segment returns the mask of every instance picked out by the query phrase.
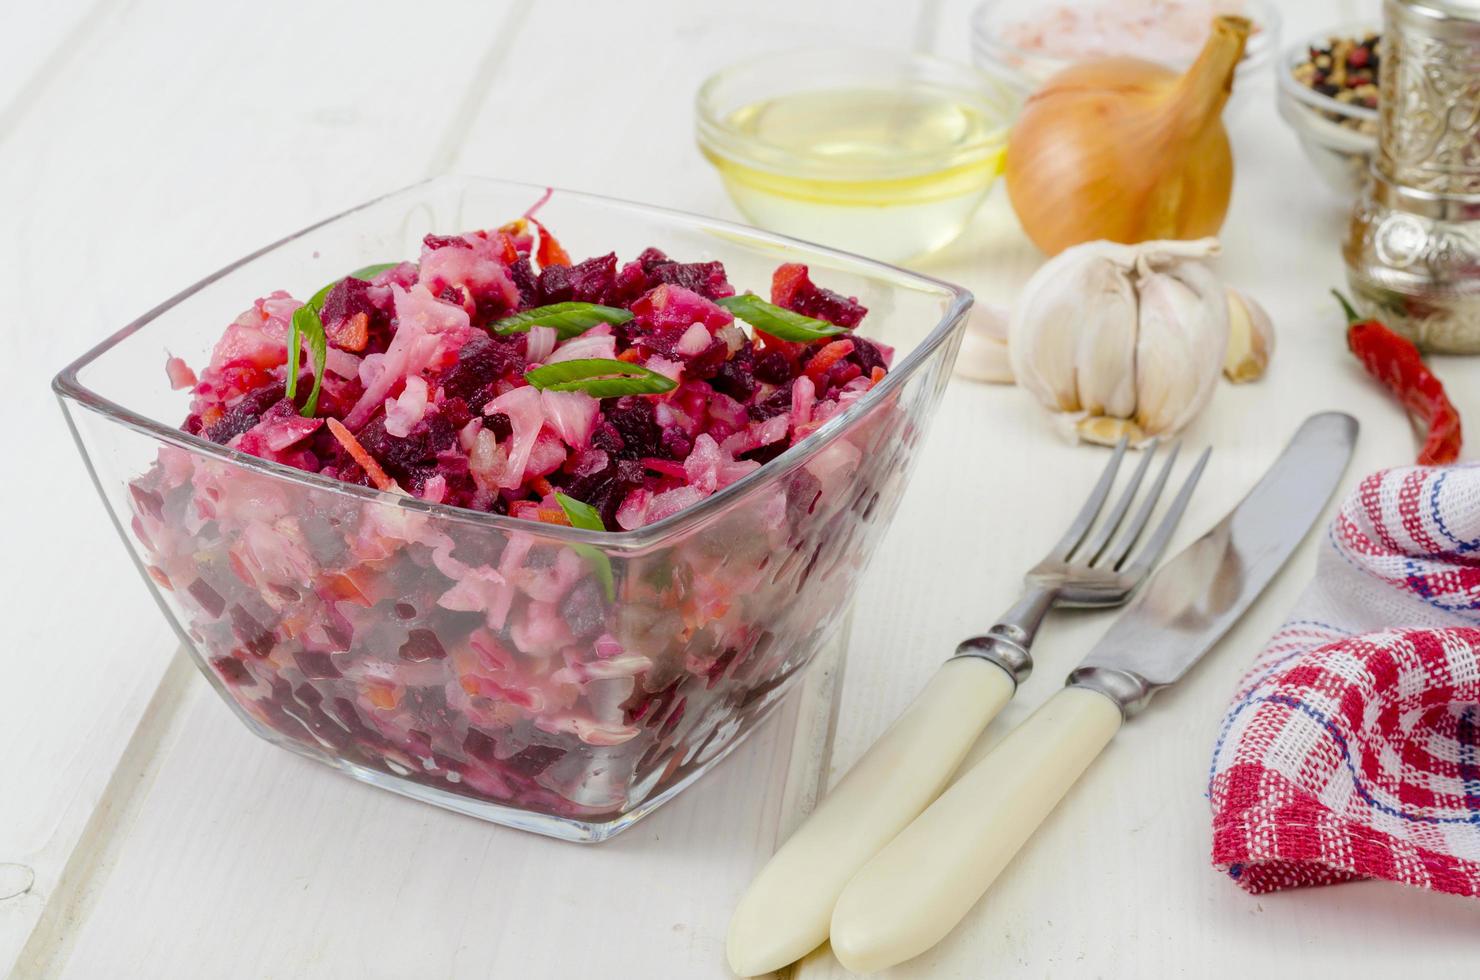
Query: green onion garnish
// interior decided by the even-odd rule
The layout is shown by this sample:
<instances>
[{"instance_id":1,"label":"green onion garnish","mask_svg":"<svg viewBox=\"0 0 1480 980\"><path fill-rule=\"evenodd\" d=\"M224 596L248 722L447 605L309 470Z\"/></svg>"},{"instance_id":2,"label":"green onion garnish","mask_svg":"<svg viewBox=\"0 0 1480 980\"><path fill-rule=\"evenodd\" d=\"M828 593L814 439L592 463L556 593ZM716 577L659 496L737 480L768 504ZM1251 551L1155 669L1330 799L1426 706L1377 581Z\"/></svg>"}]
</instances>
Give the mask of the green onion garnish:
<instances>
[{"instance_id":1,"label":"green onion garnish","mask_svg":"<svg viewBox=\"0 0 1480 980\"><path fill-rule=\"evenodd\" d=\"M598 512L589 505L558 491L553 495L573 527L584 529L605 531L606 527ZM600 582L607 601L613 601L615 597L614 575L609 559L595 547L582 544L573 544L571 549L586 559Z\"/></svg>"},{"instance_id":2,"label":"green onion garnish","mask_svg":"<svg viewBox=\"0 0 1480 980\"><path fill-rule=\"evenodd\" d=\"M303 336L307 336L313 359L314 382L308 398L299 413L304 417L313 418L316 412L327 356L327 342L324 326L318 310L310 303L299 307L292 316L287 361L288 370L285 394L291 400L296 399L298 376L298 358Z\"/></svg>"},{"instance_id":3,"label":"green onion garnish","mask_svg":"<svg viewBox=\"0 0 1480 980\"><path fill-rule=\"evenodd\" d=\"M491 325L490 329L497 334L506 335L525 332L535 326L548 326L554 328L560 340L567 340L579 335L591 327L601 323L618 324L627 322L633 318L633 313L623 309L585 302L564 302L531 309L502 319Z\"/></svg>"},{"instance_id":4,"label":"green onion garnish","mask_svg":"<svg viewBox=\"0 0 1480 980\"><path fill-rule=\"evenodd\" d=\"M288 349L285 395L291 400L296 399L298 378L298 359L303 337L307 336L312 355L314 383L307 399L300 412L303 417L312 418L316 413L327 356L327 340L321 314L323 306L329 294L343 279L337 279L324 286L311 297L309 301L295 311L292 318ZM401 263L393 262L362 267L344 277L366 280L386 270L394 268Z\"/></svg>"},{"instance_id":5,"label":"green onion garnish","mask_svg":"<svg viewBox=\"0 0 1480 980\"><path fill-rule=\"evenodd\" d=\"M780 340L794 342L808 342L846 333L846 329L826 321L802 315L763 300L753 294L748 293L719 299L715 301L736 317Z\"/></svg>"},{"instance_id":6,"label":"green onion garnish","mask_svg":"<svg viewBox=\"0 0 1480 980\"><path fill-rule=\"evenodd\" d=\"M613 359L591 358L570 360L545 365L527 372L524 377L529 384L540 389L556 391L582 391L598 399L633 394L659 394L673 390L678 385L672 379L644 367Z\"/></svg>"}]
</instances>

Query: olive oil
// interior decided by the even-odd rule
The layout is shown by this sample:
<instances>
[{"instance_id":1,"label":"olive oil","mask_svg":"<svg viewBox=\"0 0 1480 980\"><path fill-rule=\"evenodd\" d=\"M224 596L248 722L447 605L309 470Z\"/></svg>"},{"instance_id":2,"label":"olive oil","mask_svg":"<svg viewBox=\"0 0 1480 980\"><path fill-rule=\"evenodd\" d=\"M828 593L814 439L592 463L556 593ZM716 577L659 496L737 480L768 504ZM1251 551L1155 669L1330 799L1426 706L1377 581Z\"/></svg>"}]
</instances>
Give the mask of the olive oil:
<instances>
[{"instance_id":1,"label":"olive oil","mask_svg":"<svg viewBox=\"0 0 1480 980\"><path fill-rule=\"evenodd\" d=\"M743 156L706 145L703 151L720 171L737 206L756 224L882 259L899 260L930 252L956 238L1001 170L1006 144L1006 112L994 112L991 101L930 86L895 90L866 88L802 91L747 104L728 115L726 130L744 150Z\"/></svg>"}]
</instances>

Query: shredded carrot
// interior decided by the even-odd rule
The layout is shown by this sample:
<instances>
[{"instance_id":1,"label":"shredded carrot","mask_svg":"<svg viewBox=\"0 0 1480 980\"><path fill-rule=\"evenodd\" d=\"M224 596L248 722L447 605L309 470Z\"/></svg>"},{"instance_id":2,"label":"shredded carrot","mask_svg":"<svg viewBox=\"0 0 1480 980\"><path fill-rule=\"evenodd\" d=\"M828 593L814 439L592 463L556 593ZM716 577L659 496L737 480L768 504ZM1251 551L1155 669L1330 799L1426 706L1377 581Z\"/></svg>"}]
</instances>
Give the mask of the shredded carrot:
<instances>
[{"instance_id":1,"label":"shredded carrot","mask_svg":"<svg viewBox=\"0 0 1480 980\"><path fill-rule=\"evenodd\" d=\"M817 352L808 363L805 371L806 375L815 382L820 382L833 365L853 351L855 346L851 340L843 339L828 343Z\"/></svg>"},{"instance_id":2,"label":"shredded carrot","mask_svg":"<svg viewBox=\"0 0 1480 980\"><path fill-rule=\"evenodd\" d=\"M337 348L357 353L364 350L368 342L368 315L360 311L338 325L329 338Z\"/></svg>"},{"instance_id":3,"label":"shredded carrot","mask_svg":"<svg viewBox=\"0 0 1480 980\"><path fill-rule=\"evenodd\" d=\"M367 698L376 707L387 710L393 709L397 706L399 699L394 688L386 684L371 682L365 686Z\"/></svg>"},{"instance_id":4,"label":"shredded carrot","mask_svg":"<svg viewBox=\"0 0 1480 980\"><path fill-rule=\"evenodd\" d=\"M547 523L566 526L571 526L569 519L561 508L540 507L535 510L535 515L538 520Z\"/></svg>"},{"instance_id":5,"label":"shredded carrot","mask_svg":"<svg viewBox=\"0 0 1480 980\"><path fill-rule=\"evenodd\" d=\"M616 359L625 363L637 363L641 358L639 351L635 348L629 348L619 353Z\"/></svg>"},{"instance_id":6,"label":"shredded carrot","mask_svg":"<svg viewBox=\"0 0 1480 980\"><path fill-rule=\"evenodd\" d=\"M167 574L161 569L153 565L146 566L149 575L159 586L167 590L173 591L174 588Z\"/></svg>"},{"instance_id":7,"label":"shredded carrot","mask_svg":"<svg viewBox=\"0 0 1480 980\"><path fill-rule=\"evenodd\" d=\"M542 269L554 266L571 266L571 260L569 255L559 242L540 221L531 217L530 220L539 231L539 241L536 256L538 263Z\"/></svg>"},{"instance_id":8,"label":"shredded carrot","mask_svg":"<svg viewBox=\"0 0 1480 980\"><path fill-rule=\"evenodd\" d=\"M377 461L364 448L350 431L338 420L331 417L326 420L328 428L357 464L359 464L377 488L384 491L398 489L397 485L385 472Z\"/></svg>"},{"instance_id":9,"label":"shredded carrot","mask_svg":"<svg viewBox=\"0 0 1480 980\"><path fill-rule=\"evenodd\" d=\"M507 232L500 230L498 233L499 239L503 252L503 258L505 262L511 265L518 261L519 255L518 251L512 236Z\"/></svg>"},{"instance_id":10,"label":"shredded carrot","mask_svg":"<svg viewBox=\"0 0 1480 980\"><path fill-rule=\"evenodd\" d=\"M545 477L541 476L534 479L531 483L532 488L542 497L551 495L554 491L553 485Z\"/></svg>"},{"instance_id":11,"label":"shredded carrot","mask_svg":"<svg viewBox=\"0 0 1480 980\"><path fill-rule=\"evenodd\" d=\"M871 370L870 381L870 388L878 384L886 375L886 369L880 366L876 366Z\"/></svg>"}]
</instances>

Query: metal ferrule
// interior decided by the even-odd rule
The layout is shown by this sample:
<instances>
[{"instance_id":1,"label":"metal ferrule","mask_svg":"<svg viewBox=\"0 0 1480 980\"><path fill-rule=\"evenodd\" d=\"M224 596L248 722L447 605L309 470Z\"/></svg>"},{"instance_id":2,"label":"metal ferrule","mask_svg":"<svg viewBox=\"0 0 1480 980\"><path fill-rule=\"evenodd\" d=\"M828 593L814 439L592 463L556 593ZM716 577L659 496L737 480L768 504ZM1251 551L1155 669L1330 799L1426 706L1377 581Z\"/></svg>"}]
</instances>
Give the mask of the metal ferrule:
<instances>
[{"instance_id":1,"label":"metal ferrule","mask_svg":"<svg viewBox=\"0 0 1480 980\"><path fill-rule=\"evenodd\" d=\"M1081 667L1070 673L1067 686L1090 689L1108 697L1119 707L1124 718L1129 719L1145 708L1155 690L1145 679L1129 671L1098 667Z\"/></svg>"},{"instance_id":2,"label":"metal ferrule","mask_svg":"<svg viewBox=\"0 0 1480 980\"><path fill-rule=\"evenodd\" d=\"M1033 667L1030 649L1038 628L1058 596L1057 588L1049 586L1036 586L1028 589L986 634L970 638L960 643L952 659L963 657L977 657L998 665L1018 684L1027 679Z\"/></svg>"},{"instance_id":3,"label":"metal ferrule","mask_svg":"<svg viewBox=\"0 0 1480 980\"><path fill-rule=\"evenodd\" d=\"M970 638L959 643L953 658L974 657L986 660L999 666L1013 678L1015 684L1021 684L1031 674L1033 665L1031 656L1026 647L998 631L1001 627L995 627L986 634Z\"/></svg>"}]
</instances>

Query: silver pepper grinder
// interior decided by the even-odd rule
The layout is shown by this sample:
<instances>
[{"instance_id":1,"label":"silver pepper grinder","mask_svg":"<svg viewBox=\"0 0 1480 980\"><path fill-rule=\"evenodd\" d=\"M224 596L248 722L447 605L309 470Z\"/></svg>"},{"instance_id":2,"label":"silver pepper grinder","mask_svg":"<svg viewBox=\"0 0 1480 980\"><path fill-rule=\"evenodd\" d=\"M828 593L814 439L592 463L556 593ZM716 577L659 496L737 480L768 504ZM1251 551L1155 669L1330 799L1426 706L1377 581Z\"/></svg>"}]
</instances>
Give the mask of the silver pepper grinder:
<instances>
[{"instance_id":1,"label":"silver pepper grinder","mask_svg":"<svg viewBox=\"0 0 1480 980\"><path fill-rule=\"evenodd\" d=\"M1367 187L1354 208L1343 250L1350 286L1360 308L1432 352L1480 353L1480 0L1385 0L1380 55L1378 150Z\"/></svg>"}]
</instances>

